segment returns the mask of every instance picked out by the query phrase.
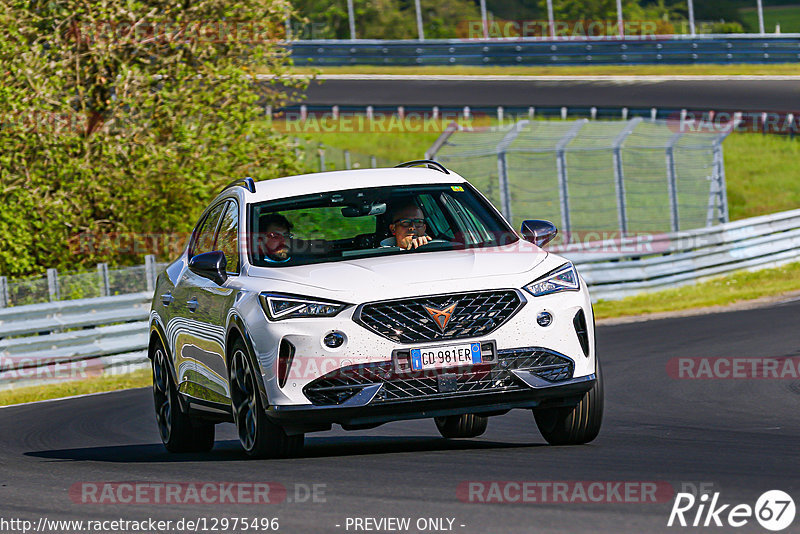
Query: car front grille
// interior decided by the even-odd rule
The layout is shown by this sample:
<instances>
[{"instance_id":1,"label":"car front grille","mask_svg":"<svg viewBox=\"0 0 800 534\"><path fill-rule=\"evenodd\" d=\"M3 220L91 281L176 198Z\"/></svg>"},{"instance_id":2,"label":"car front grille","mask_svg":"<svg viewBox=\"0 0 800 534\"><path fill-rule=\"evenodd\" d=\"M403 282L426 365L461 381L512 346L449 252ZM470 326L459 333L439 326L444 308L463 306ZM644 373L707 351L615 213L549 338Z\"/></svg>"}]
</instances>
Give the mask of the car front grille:
<instances>
[{"instance_id":1,"label":"car front grille","mask_svg":"<svg viewBox=\"0 0 800 534\"><path fill-rule=\"evenodd\" d=\"M515 370L525 370L551 382L558 382L571 378L574 370L573 360L547 349L534 347L521 349L499 350L497 363L475 365L464 371L396 372L391 361L345 367L330 373L308 384L304 389L304 394L315 405L340 405L370 384L384 384L371 404L384 404L393 402L461 396L475 394L525 390L529 388L510 371Z\"/></svg>"},{"instance_id":2,"label":"car front grille","mask_svg":"<svg viewBox=\"0 0 800 534\"><path fill-rule=\"evenodd\" d=\"M459 339L484 336L494 331L514 315L525 303L516 290L496 290L435 296L429 296L398 300L374 302L362 305L355 315L355 321L383 337L399 343L410 343ZM456 304L443 330L439 326L431 314L425 309L444 310Z\"/></svg>"}]
</instances>

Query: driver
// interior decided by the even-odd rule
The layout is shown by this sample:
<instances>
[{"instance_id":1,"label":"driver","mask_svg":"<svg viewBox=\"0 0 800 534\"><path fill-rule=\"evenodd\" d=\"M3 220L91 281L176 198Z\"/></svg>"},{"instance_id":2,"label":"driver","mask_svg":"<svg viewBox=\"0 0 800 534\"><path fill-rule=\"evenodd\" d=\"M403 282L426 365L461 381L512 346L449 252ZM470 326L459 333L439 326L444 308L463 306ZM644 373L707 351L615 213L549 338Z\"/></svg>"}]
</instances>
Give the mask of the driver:
<instances>
[{"instance_id":1,"label":"driver","mask_svg":"<svg viewBox=\"0 0 800 534\"><path fill-rule=\"evenodd\" d=\"M259 220L265 261L273 263L284 263L290 259L290 249L288 243L294 236L291 232L292 226L286 217L278 213L271 213L260 218Z\"/></svg>"},{"instance_id":2,"label":"driver","mask_svg":"<svg viewBox=\"0 0 800 534\"><path fill-rule=\"evenodd\" d=\"M426 235L427 225L422 211L413 201L409 200L393 206L389 218L392 222L389 225L389 231L393 236L381 241L380 246L396 246L408 250L415 249L432 241L432 238Z\"/></svg>"}]
</instances>

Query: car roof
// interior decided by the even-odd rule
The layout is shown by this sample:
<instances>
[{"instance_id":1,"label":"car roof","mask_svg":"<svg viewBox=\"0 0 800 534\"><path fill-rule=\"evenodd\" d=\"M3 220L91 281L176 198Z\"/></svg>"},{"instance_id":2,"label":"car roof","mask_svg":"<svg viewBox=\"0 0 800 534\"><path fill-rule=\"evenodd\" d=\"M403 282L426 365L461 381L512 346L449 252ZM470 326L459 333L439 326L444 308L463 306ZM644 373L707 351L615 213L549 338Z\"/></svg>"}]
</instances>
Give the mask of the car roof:
<instances>
[{"instance_id":1,"label":"car roof","mask_svg":"<svg viewBox=\"0 0 800 534\"><path fill-rule=\"evenodd\" d=\"M467 182L464 178L452 171L448 174L430 168L377 168L324 172L299 175L260 181L255 184L255 193L246 194L246 202L256 202L310 194L367 187L377 187L403 185L413 185L462 183Z\"/></svg>"}]
</instances>

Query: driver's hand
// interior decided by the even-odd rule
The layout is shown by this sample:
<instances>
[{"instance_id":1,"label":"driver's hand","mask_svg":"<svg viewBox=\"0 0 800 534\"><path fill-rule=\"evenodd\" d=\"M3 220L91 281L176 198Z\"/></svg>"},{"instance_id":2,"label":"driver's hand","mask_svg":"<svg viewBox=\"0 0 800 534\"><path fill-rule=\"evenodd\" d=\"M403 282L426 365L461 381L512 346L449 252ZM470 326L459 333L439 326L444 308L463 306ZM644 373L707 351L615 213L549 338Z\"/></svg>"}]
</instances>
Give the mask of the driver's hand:
<instances>
[{"instance_id":1,"label":"driver's hand","mask_svg":"<svg viewBox=\"0 0 800 534\"><path fill-rule=\"evenodd\" d=\"M429 243L433 239L426 235L418 236L415 237L410 235L402 239L398 244L399 247L408 250L412 250Z\"/></svg>"}]
</instances>

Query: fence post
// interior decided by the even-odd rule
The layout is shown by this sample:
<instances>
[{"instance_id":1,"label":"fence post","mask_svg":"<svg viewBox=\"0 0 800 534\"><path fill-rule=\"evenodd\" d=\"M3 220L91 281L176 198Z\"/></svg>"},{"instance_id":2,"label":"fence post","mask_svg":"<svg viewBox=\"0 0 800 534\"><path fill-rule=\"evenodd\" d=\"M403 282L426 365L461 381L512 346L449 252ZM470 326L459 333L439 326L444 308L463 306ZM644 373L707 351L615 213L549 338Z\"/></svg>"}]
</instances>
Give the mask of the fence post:
<instances>
[{"instance_id":1,"label":"fence post","mask_svg":"<svg viewBox=\"0 0 800 534\"><path fill-rule=\"evenodd\" d=\"M371 168L377 168L377 160L375 156L371 154L370 159Z\"/></svg>"},{"instance_id":2,"label":"fence post","mask_svg":"<svg viewBox=\"0 0 800 534\"><path fill-rule=\"evenodd\" d=\"M108 267L106 263L98 263L97 266L99 283L101 296L110 296L110 284L108 271Z\"/></svg>"},{"instance_id":3,"label":"fence post","mask_svg":"<svg viewBox=\"0 0 800 534\"><path fill-rule=\"evenodd\" d=\"M584 118L577 121L558 142L555 147L556 153L556 162L559 185L559 196L561 209L563 234L566 236L566 243L571 242L571 221L569 207L567 169L565 153L567 144L575 137L583 126L589 120Z\"/></svg>"},{"instance_id":4,"label":"fence post","mask_svg":"<svg viewBox=\"0 0 800 534\"><path fill-rule=\"evenodd\" d=\"M720 140L716 147L718 167L717 180L718 180L720 195L720 223L725 223L729 222L729 212L727 199L726 180L722 144Z\"/></svg>"},{"instance_id":5,"label":"fence post","mask_svg":"<svg viewBox=\"0 0 800 534\"><path fill-rule=\"evenodd\" d=\"M622 237L626 236L628 231L626 208L626 201L623 166L621 155L621 146L624 141L642 120L641 116L630 120L623 130L617 135L613 142L613 159L615 179L615 186L617 197L618 219L620 231Z\"/></svg>"},{"instance_id":6,"label":"fence post","mask_svg":"<svg viewBox=\"0 0 800 534\"><path fill-rule=\"evenodd\" d=\"M351 167L351 158L350 151L348 150L344 150L344 155L345 169L350 171Z\"/></svg>"},{"instance_id":7,"label":"fence post","mask_svg":"<svg viewBox=\"0 0 800 534\"><path fill-rule=\"evenodd\" d=\"M319 146L318 149L319 162L319 166L320 172L326 171L325 170L325 149L323 146Z\"/></svg>"},{"instance_id":8,"label":"fence post","mask_svg":"<svg viewBox=\"0 0 800 534\"><path fill-rule=\"evenodd\" d=\"M58 279L58 274L56 268L50 268L46 270L47 276L49 299L51 302L60 300L60 291Z\"/></svg>"},{"instance_id":9,"label":"fence post","mask_svg":"<svg viewBox=\"0 0 800 534\"><path fill-rule=\"evenodd\" d=\"M156 270L156 263L154 255L145 255L145 272L147 287L147 292L152 292L155 290Z\"/></svg>"},{"instance_id":10,"label":"fence post","mask_svg":"<svg viewBox=\"0 0 800 534\"><path fill-rule=\"evenodd\" d=\"M666 159L668 186L670 206L671 222L671 229L673 233L679 231L679 217L677 195L677 180L674 153L674 148L681 137L682 132L674 133L666 147Z\"/></svg>"},{"instance_id":11,"label":"fence post","mask_svg":"<svg viewBox=\"0 0 800 534\"><path fill-rule=\"evenodd\" d=\"M498 181L501 206L501 210L505 218L513 224L512 219L512 210L511 199L508 176L508 169L506 153L507 149L519 134L522 128L526 126L529 122L528 120L520 120L513 126L496 147L498 162Z\"/></svg>"},{"instance_id":12,"label":"fence post","mask_svg":"<svg viewBox=\"0 0 800 534\"><path fill-rule=\"evenodd\" d=\"M0 308L9 307L9 299L7 277L5 276L0 276Z\"/></svg>"},{"instance_id":13,"label":"fence post","mask_svg":"<svg viewBox=\"0 0 800 534\"><path fill-rule=\"evenodd\" d=\"M425 159L434 159L436 155L441 148L447 141L454 132L460 128L456 122L451 122L428 150L425 154Z\"/></svg>"}]
</instances>

